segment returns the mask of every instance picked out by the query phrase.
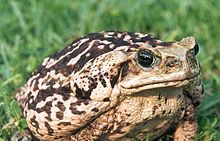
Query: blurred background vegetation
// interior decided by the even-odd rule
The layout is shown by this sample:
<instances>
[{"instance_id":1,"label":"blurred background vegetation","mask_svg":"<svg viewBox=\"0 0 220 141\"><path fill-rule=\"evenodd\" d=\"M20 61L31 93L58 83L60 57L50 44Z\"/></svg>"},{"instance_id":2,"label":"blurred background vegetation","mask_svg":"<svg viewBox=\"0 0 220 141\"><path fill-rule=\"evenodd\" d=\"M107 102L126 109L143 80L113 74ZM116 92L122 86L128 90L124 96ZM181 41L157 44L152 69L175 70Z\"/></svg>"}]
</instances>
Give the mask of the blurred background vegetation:
<instances>
[{"instance_id":1,"label":"blurred background vegetation","mask_svg":"<svg viewBox=\"0 0 220 141\"><path fill-rule=\"evenodd\" d=\"M195 36L200 46L200 51L198 55L203 70L203 74L205 90L206 95L204 101L197 111L197 116L199 123L199 133L197 140L210 141L208 140L220 141L220 0L184 0L180 1L176 0L140 0L136 1L132 0L73 0L46 0L42 1L32 0L0 0L0 141L6 139L13 131L15 127L20 130L26 127L25 120L20 118L20 112L16 102L13 100L16 91L26 80L31 73L41 62L43 58L59 50L76 38L91 32L97 32L105 30L114 30L149 33L155 35L162 40L178 40L187 36Z\"/></svg>"}]
</instances>

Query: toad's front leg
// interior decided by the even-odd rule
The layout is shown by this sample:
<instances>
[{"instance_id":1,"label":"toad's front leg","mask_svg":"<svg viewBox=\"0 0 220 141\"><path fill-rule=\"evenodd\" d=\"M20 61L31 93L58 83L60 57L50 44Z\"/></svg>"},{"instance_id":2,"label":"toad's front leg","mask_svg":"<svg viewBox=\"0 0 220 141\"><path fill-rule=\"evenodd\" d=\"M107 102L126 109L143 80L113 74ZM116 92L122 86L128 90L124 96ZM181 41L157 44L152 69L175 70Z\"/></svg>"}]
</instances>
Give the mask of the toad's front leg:
<instances>
[{"instance_id":1,"label":"toad's front leg","mask_svg":"<svg viewBox=\"0 0 220 141\"><path fill-rule=\"evenodd\" d=\"M195 110L194 106L191 101L191 100L187 98L186 102L187 104L186 103L186 108L185 113L182 119L178 124L176 130L174 134L174 141L192 141L195 137L197 133L198 124L195 118Z\"/></svg>"}]
</instances>

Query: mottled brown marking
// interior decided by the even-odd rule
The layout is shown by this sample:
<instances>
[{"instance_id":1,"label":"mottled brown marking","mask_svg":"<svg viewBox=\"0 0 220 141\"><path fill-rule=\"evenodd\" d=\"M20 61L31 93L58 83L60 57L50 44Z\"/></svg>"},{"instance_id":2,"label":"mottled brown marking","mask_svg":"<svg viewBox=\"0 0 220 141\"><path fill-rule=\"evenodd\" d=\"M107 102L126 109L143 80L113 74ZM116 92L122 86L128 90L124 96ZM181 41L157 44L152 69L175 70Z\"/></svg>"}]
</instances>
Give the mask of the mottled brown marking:
<instances>
[{"instance_id":1,"label":"mottled brown marking","mask_svg":"<svg viewBox=\"0 0 220 141\"><path fill-rule=\"evenodd\" d=\"M110 80L111 87L114 88L115 85L118 79L118 75L111 75Z\"/></svg>"},{"instance_id":2,"label":"mottled brown marking","mask_svg":"<svg viewBox=\"0 0 220 141\"><path fill-rule=\"evenodd\" d=\"M63 112L64 111L60 111L56 112L56 117L60 120L62 120L64 115Z\"/></svg>"},{"instance_id":3,"label":"mottled brown marking","mask_svg":"<svg viewBox=\"0 0 220 141\"><path fill-rule=\"evenodd\" d=\"M90 100L86 100L82 99L80 100L75 101L77 102L71 103L72 108L73 107L80 106L81 104L88 105Z\"/></svg>"},{"instance_id":4,"label":"mottled brown marking","mask_svg":"<svg viewBox=\"0 0 220 141\"><path fill-rule=\"evenodd\" d=\"M49 116L51 113L52 101L50 101L46 102L46 104L42 107L38 109L40 109L44 112L46 112Z\"/></svg>"},{"instance_id":5,"label":"mottled brown marking","mask_svg":"<svg viewBox=\"0 0 220 141\"><path fill-rule=\"evenodd\" d=\"M108 76L108 72L106 72L102 75L107 76Z\"/></svg>"},{"instance_id":6,"label":"mottled brown marking","mask_svg":"<svg viewBox=\"0 0 220 141\"><path fill-rule=\"evenodd\" d=\"M125 114L129 117L130 117L130 114Z\"/></svg>"},{"instance_id":7,"label":"mottled brown marking","mask_svg":"<svg viewBox=\"0 0 220 141\"><path fill-rule=\"evenodd\" d=\"M111 100L108 98L104 98L103 101L105 102L109 102Z\"/></svg>"},{"instance_id":8,"label":"mottled brown marking","mask_svg":"<svg viewBox=\"0 0 220 141\"><path fill-rule=\"evenodd\" d=\"M127 121L126 126L128 126L132 123L128 123Z\"/></svg>"},{"instance_id":9,"label":"mottled brown marking","mask_svg":"<svg viewBox=\"0 0 220 141\"><path fill-rule=\"evenodd\" d=\"M57 94L62 95L63 99L64 100L68 100L70 96L70 94L72 91L69 84L67 85L56 89L51 86L44 90L40 90L37 95L35 99L34 98L33 96L28 97L28 101L29 101L28 105L28 109L32 109L38 112L39 113L44 111L46 112L50 110L52 104L52 102L49 106L47 102L47 105L42 108L36 108L36 105L41 101L45 101L47 97L54 96L52 95ZM31 99L32 101L30 104Z\"/></svg>"},{"instance_id":10,"label":"mottled brown marking","mask_svg":"<svg viewBox=\"0 0 220 141\"><path fill-rule=\"evenodd\" d=\"M141 38L137 35L135 33L127 32L122 32L114 31L114 35L110 37L104 37L104 33L91 33L86 36L77 39L69 45L67 46L62 50L49 57L51 59L57 60L62 56L66 55L66 56L50 68L45 68L45 66L41 65L38 68L33 75L40 74L36 79L37 80L35 86L34 85L34 90L38 90L38 80L46 76L47 72L49 72L54 69L56 73L60 73L67 77L68 76L74 71L76 72L80 70L89 60L96 58L102 54L109 52L116 48L122 46L126 46L137 47L139 46L135 44L131 44L131 42L135 43L140 42L144 43L147 42L153 46L153 45L158 44L156 38L150 35L146 35L146 36ZM84 51L91 43L91 42L95 40L105 41L104 40L111 42L110 44L105 44L101 42L97 41L94 42L92 48L86 53L81 56L84 59L82 59L75 64L70 65L66 65L71 59L76 57L76 56ZM88 39L88 40L81 44L76 50L71 53L67 55L66 54L71 51L79 45L83 39ZM165 46L169 45L171 43L167 42L161 42L160 45ZM124 38L129 35L130 37L130 41L124 41ZM98 47L100 45L104 45L104 48L100 50ZM87 53L91 53L89 57L85 57ZM110 48L109 46L113 44L115 48ZM121 34L122 35L119 39L117 34ZM50 81L51 85L54 82ZM75 44L74 46L72 45Z\"/></svg>"},{"instance_id":11,"label":"mottled brown marking","mask_svg":"<svg viewBox=\"0 0 220 141\"><path fill-rule=\"evenodd\" d=\"M159 100L161 100L161 94L159 94L158 99Z\"/></svg>"},{"instance_id":12,"label":"mottled brown marking","mask_svg":"<svg viewBox=\"0 0 220 141\"><path fill-rule=\"evenodd\" d=\"M165 104L167 104L167 98L165 98Z\"/></svg>"},{"instance_id":13,"label":"mottled brown marking","mask_svg":"<svg viewBox=\"0 0 220 141\"><path fill-rule=\"evenodd\" d=\"M51 116L52 115L48 115L44 118L47 119L48 121L52 121Z\"/></svg>"},{"instance_id":14,"label":"mottled brown marking","mask_svg":"<svg viewBox=\"0 0 220 141\"><path fill-rule=\"evenodd\" d=\"M172 114L170 113L173 111L169 110L168 114Z\"/></svg>"},{"instance_id":15,"label":"mottled brown marking","mask_svg":"<svg viewBox=\"0 0 220 141\"><path fill-rule=\"evenodd\" d=\"M61 122L56 125L61 126L67 126L72 124L69 122Z\"/></svg>"},{"instance_id":16,"label":"mottled brown marking","mask_svg":"<svg viewBox=\"0 0 220 141\"><path fill-rule=\"evenodd\" d=\"M59 100L55 106L57 106L61 111L65 111L66 107L65 107L63 102L60 101Z\"/></svg>"},{"instance_id":17,"label":"mottled brown marking","mask_svg":"<svg viewBox=\"0 0 220 141\"><path fill-rule=\"evenodd\" d=\"M35 115L30 119L32 126L34 126L38 131L39 125L39 124L36 120L36 116Z\"/></svg>"},{"instance_id":18,"label":"mottled brown marking","mask_svg":"<svg viewBox=\"0 0 220 141\"><path fill-rule=\"evenodd\" d=\"M32 100L37 102L36 103L40 102L41 101L45 101L47 97L52 96L54 93L55 91L56 90L51 87L49 87L45 90L40 90L38 93L36 99L35 97L35 101L34 99Z\"/></svg>"},{"instance_id":19,"label":"mottled brown marking","mask_svg":"<svg viewBox=\"0 0 220 141\"><path fill-rule=\"evenodd\" d=\"M56 80L53 78L46 83L51 86L52 86L57 83L57 80Z\"/></svg>"},{"instance_id":20,"label":"mottled brown marking","mask_svg":"<svg viewBox=\"0 0 220 141\"><path fill-rule=\"evenodd\" d=\"M153 116L158 108L157 104L156 106L155 104L152 109L152 114Z\"/></svg>"},{"instance_id":21,"label":"mottled brown marking","mask_svg":"<svg viewBox=\"0 0 220 141\"><path fill-rule=\"evenodd\" d=\"M34 110L38 113L44 112L42 108L37 108Z\"/></svg>"},{"instance_id":22,"label":"mottled brown marking","mask_svg":"<svg viewBox=\"0 0 220 141\"><path fill-rule=\"evenodd\" d=\"M66 85L62 87L61 87L56 91L58 92L54 92L58 94L59 94L63 96L63 100L65 101L69 99L70 98L70 94L72 91L69 83L68 85Z\"/></svg>"},{"instance_id":23,"label":"mottled brown marking","mask_svg":"<svg viewBox=\"0 0 220 141\"><path fill-rule=\"evenodd\" d=\"M75 103L71 103L70 108L70 109L72 113L77 115L81 115L87 113L85 111L81 111L77 110L76 106L75 108Z\"/></svg>"},{"instance_id":24,"label":"mottled brown marking","mask_svg":"<svg viewBox=\"0 0 220 141\"><path fill-rule=\"evenodd\" d=\"M163 47L167 46L171 46L174 42L160 42L159 45L161 46L165 46Z\"/></svg>"},{"instance_id":25,"label":"mottled brown marking","mask_svg":"<svg viewBox=\"0 0 220 141\"><path fill-rule=\"evenodd\" d=\"M54 132L54 131L50 126L48 122L44 122L46 129L47 127L48 135L52 136Z\"/></svg>"},{"instance_id":26,"label":"mottled brown marking","mask_svg":"<svg viewBox=\"0 0 220 141\"><path fill-rule=\"evenodd\" d=\"M90 100L90 96L93 89L88 89L90 90L86 91L82 88L82 89L79 88L77 84L74 85L76 89L76 98L80 100L83 100L81 99L86 100Z\"/></svg>"},{"instance_id":27,"label":"mottled brown marking","mask_svg":"<svg viewBox=\"0 0 220 141\"><path fill-rule=\"evenodd\" d=\"M88 105L89 104L89 100L83 100L84 105Z\"/></svg>"},{"instance_id":28,"label":"mottled brown marking","mask_svg":"<svg viewBox=\"0 0 220 141\"><path fill-rule=\"evenodd\" d=\"M101 84L104 86L102 87L107 87L106 81L103 79L101 82Z\"/></svg>"},{"instance_id":29,"label":"mottled brown marking","mask_svg":"<svg viewBox=\"0 0 220 141\"><path fill-rule=\"evenodd\" d=\"M90 111L97 112L99 112L99 109L98 108L94 108Z\"/></svg>"},{"instance_id":30,"label":"mottled brown marking","mask_svg":"<svg viewBox=\"0 0 220 141\"><path fill-rule=\"evenodd\" d=\"M122 123L117 123L117 127L118 125L117 129L114 130L113 133L118 133L122 134L126 132L121 129L123 129L123 125L120 124Z\"/></svg>"}]
</instances>

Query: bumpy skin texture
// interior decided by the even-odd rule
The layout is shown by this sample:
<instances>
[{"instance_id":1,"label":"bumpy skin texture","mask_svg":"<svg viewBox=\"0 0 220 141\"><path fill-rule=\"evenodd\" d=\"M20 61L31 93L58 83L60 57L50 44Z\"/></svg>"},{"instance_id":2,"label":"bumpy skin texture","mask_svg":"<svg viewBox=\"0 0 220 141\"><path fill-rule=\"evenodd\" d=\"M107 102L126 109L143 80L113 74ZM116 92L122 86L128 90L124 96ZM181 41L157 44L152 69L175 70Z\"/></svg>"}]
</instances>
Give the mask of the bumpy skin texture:
<instances>
[{"instance_id":1,"label":"bumpy skin texture","mask_svg":"<svg viewBox=\"0 0 220 141\"><path fill-rule=\"evenodd\" d=\"M93 33L76 40L61 51L50 57L45 58L41 66L34 72L25 85L21 88L16 97L22 108L24 116L27 120L29 128L35 137L41 140L124 140L130 140L134 137L141 139L148 137L151 141L165 134L171 127L175 127L174 138L175 141L190 141L196 136L197 124L194 114L195 108L202 100L202 86L200 76L200 67L195 57L198 47L193 37L188 37L183 39L179 42L163 42L148 34L121 32L102 32L100 33ZM143 63L143 55L141 63L139 54L142 51L146 52L151 55L147 62Z\"/></svg>"}]
</instances>

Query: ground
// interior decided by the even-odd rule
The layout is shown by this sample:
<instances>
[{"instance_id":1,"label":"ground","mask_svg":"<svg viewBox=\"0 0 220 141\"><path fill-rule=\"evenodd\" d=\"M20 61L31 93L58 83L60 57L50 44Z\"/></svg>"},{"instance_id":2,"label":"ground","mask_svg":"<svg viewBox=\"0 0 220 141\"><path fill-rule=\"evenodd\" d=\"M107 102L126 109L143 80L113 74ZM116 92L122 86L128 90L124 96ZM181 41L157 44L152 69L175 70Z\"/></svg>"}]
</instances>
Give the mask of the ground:
<instances>
[{"instance_id":1,"label":"ground","mask_svg":"<svg viewBox=\"0 0 220 141\"><path fill-rule=\"evenodd\" d=\"M200 46L200 51L198 55L203 71L203 76L206 96L203 102L197 112L197 118L199 122L199 133L196 140L211 140L216 141L220 140L220 111L218 107L220 106L220 43L220 14L219 10L220 6L220 1L216 0L193 0L195 1L187 0L182 1L172 0L141 0L137 1L127 0L108 0L104 1L94 0L83 1L77 0L73 1L69 0L61 1L58 0L50 1L0 0L0 94L0 141L4 140L12 133L15 128L22 130L26 127L25 120L20 117L20 111L18 105L13 99L17 89L23 84L34 69L39 65L43 58L61 49L67 44L77 37L84 35L91 32L97 32L105 30L114 30L149 33L158 37L162 40L178 40L186 36L194 36L197 40Z\"/></svg>"}]
</instances>

